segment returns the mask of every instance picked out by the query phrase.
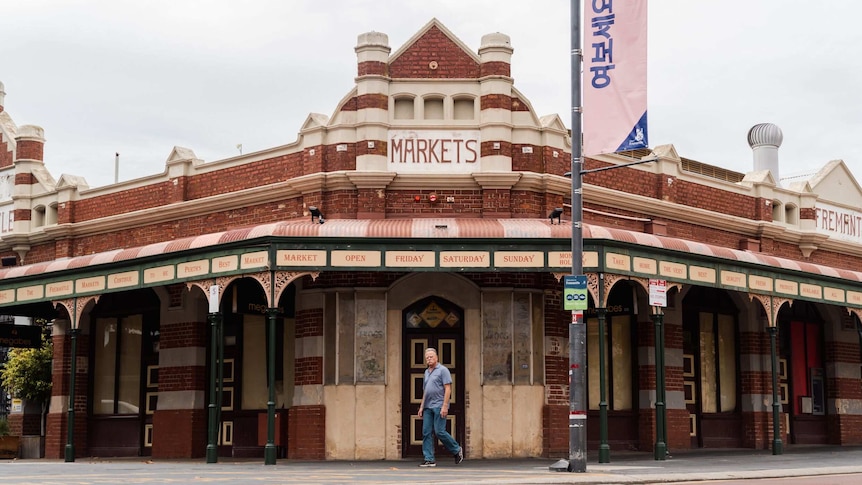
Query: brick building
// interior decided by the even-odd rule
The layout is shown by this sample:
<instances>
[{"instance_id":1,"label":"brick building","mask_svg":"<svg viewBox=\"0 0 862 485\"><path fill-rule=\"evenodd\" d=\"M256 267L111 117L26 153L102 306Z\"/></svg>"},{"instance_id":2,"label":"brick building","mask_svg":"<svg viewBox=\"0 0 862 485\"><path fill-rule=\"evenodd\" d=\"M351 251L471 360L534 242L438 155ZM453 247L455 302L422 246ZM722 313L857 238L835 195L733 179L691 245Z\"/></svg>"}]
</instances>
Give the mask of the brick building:
<instances>
[{"instance_id":1,"label":"brick building","mask_svg":"<svg viewBox=\"0 0 862 485\"><path fill-rule=\"evenodd\" d=\"M393 53L385 34L371 32L358 36L356 86L337 103L331 117L311 113L293 143L210 163L198 159L190 148L173 147L160 174L93 189L74 175L54 180L43 157L44 133L37 125L17 126L2 107L5 94L0 84L0 257L0 312L54 319L54 382L45 447L48 458L64 456L71 416L76 456L202 457L207 446L208 404L220 397L218 453L224 456L262 456L271 407L280 455L304 459L390 459L420 455L421 425L416 419L425 347L435 346L454 377L450 427L470 458L565 456L568 450L568 323L572 317L562 309L562 277L571 270L570 137L559 116L538 116L509 75L513 49L505 34L485 35L476 53L434 19ZM672 145L585 160L587 169L655 157L655 162L584 176L584 265L591 308L586 312L590 450L597 446L600 404L607 406L610 449L654 449L657 395L665 395L669 449L772 446L774 359L783 443L862 444L859 317L862 312L862 191L842 161L832 161L811 177L781 184L776 158L782 135L774 125L757 125L749 134L755 169L745 175L681 158ZM656 393L656 328L663 328L665 392ZM650 307L649 279L667 280L667 308ZM600 340L605 342L606 402L600 403ZM561 224L548 215L562 207Z\"/></svg>"}]
</instances>

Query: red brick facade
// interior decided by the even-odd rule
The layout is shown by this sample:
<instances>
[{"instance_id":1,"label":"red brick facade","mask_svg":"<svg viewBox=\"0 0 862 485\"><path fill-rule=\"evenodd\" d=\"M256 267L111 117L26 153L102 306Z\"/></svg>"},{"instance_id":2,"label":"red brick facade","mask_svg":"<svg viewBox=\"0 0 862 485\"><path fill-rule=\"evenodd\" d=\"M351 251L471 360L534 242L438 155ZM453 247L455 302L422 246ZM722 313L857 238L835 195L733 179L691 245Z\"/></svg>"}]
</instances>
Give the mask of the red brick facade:
<instances>
[{"instance_id":1,"label":"red brick facade","mask_svg":"<svg viewBox=\"0 0 862 485\"><path fill-rule=\"evenodd\" d=\"M496 245L531 246L513 223L504 238L486 238L486 225L539 220L550 235L549 211L564 208L563 224L571 224L571 181L562 175L571 170L572 143L559 119L540 118L511 86L511 64L469 52L435 21L411 44L383 63L387 45L358 45L357 88L336 109L332 120L313 114L296 143L222 161L169 160L166 175L107 189L83 191L73 187L34 187L44 200L19 198L7 204L19 227L1 253L25 259L28 268L1 271L18 286L0 286L7 301L36 280L73 285L93 261L117 251L108 273L84 274L105 292L118 292L106 280L122 271L174 268L190 262L225 258L229 267L240 243L220 233L237 230L249 233L285 222L301 224L314 239L295 236L278 240L279 247L253 246L254 251L310 251L331 244L343 251L359 242L369 253L422 246L428 254L455 242L490 257ZM648 156L660 156L656 164L585 174L583 223L598 228L628 230L627 237L594 236L589 242L597 259L617 250L620 264L592 263L618 278L618 287L601 289L626 293L629 357L632 383L631 404L613 417L630 424L627 437L614 439L614 449L652 450L656 438L656 340L645 297L644 276L624 264L630 252L655 267L650 278L667 275L660 263L707 267L776 282L778 265L763 265L749 275L737 253L794 260L793 274L822 274L813 264L832 266L835 293L862 290L843 270L862 268L862 255L802 225L773 221L772 198L792 191L747 181L732 172L725 179L692 169L690 162L667 149L585 159L585 170L617 165ZM158 344L142 367L158 362L158 393L169 397L151 414L139 413L153 424L152 456L160 458L198 458L206 453L208 414L200 396L209 396L210 329L205 288L218 286L224 298L218 312L231 314L232 359L260 357L240 345L246 320L258 324L261 314L235 308L276 287L287 273L269 261L216 275L156 277L145 273L133 287L151 291L161 306L148 310L147 318L158 318ZM288 458L328 459L327 438L338 433L326 427L326 413L331 387L354 386L331 377L356 374L338 336L354 313L337 314L342 297L352 306L358 291L388 293L394 285L427 269L334 267L331 259L317 267L288 274L296 294L283 321L294 324L281 348L280 408L288 409ZM548 263L550 242L536 250L548 259L534 267L432 268L462 281L479 295L468 310L478 326L486 325L483 294L518 290L542 301L526 313L539 324L519 329L541 344L520 351L536 353L527 368L545 366L525 380L544 389L531 411L542 418L541 456L565 457L569 446L569 311L562 311L561 269ZM704 446L771 447L774 417L767 403L773 394L768 325L755 287L734 286L715 276L710 289L733 300L736 407L727 412L739 438L720 437ZM792 317L844 335L832 340L811 335L810 349L821 349L827 407L816 435L838 445L862 444L862 388L859 384L860 351L852 318L835 321L831 302L801 295L796 300L815 309ZM705 414L684 400L692 375L684 375L685 352L699 345L697 314L723 311L715 301L684 302L680 293L706 282L679 276L664 322L667 445L670 450L698 447L691 417ZM479 152L492 168L471 173L402 173L386 170L389 128L444 130L454 126L480 134ZM400 81L405 85L423 85L442 80L469 86L446 100L447 117L454 103L467 99L479 103L474 124L457 117L435 124L430 118L395 119L383 83ZM386 221L393 232L410 228L420 219L474 220L456 236L422 236L420 242L325 233L333 224L308 229L311 206L318 207L327 219L369 228ZM74 435L76 456L88 456L89 413L93 352L87 333L78 334ZM55 335L54 403L70 395L70 336ZM67 409L50 409L45 453L50 459L63 457L68 423ZM5 136L0 139L0 168L16 166L14 162L43 159L43 143L25 137L16 141L15 161ZM241 401L242 383L235 382L237 395L228 407L236 423L247 423L265 414L259 395ZM483 400L481 361L470 372L466 409ZM404 369L390 364L385 379L369 383L384 395L399 386ZM481 328L454 334L473 352L483 350ZM467 425L465 449L480 454L481 427ZM404 350L390 336L401 335L400 321L385 329L388 356ZM396 423L398 437L387 441L386 457L404 453L402 423ZM14 184L29 187L45 183L28 171L15 174ZM188 245L190 238L218 238L217 252ZM377 314L389 326L397 309L382 298ZM56 227L29 226L53 207L56 212ZM663 246L637 242L644 233L676 239ZM49 271L75 257L67 282ZM246 433L240 454L254 455L261 447ZM589 411L590 446L596 442L599 412ZM33 432L32 417L14 417L14 430ZM810 223L817 215L812 207L799 207L799 220ZM781 439L794 439L786 425L787 406L781 416ZM688 247L688 243L719 248L713 256ZM250 296L238 290L245 284L267 289ZM427 288L427 294L446 294L451 288ZM144 255L136 250L145 245L161 245ZM591 311L599 303L591 287ZM434 90L415 94L438 99ZM248 336L256 346L265 337ZM815 199L806 191L799 200Z\"/></svg>"},{"instance_id":2,"label":"red brick facade","mask_svg":"<svg viewBox=\"0 0 862 485\"><path fill-rule=\"evenodd\" d=\"M325 460L325 407L320 405L310 405L308 406L295 406L290 409L288 415L288 458L302 460Z\"/></svg>"},{"instance_id":3,"label":"red brick facade","mask_svg":"<svg viewBox=\"0 0 862 485\"><path fill-rule=\"evenodd\" d=\"M155 458L187 458L204 456L206 450L207 424L207 412L201 408L193 410L156 410L153 417L153 427L154 431L152 455Z\"/></svg>"}]
</instances>

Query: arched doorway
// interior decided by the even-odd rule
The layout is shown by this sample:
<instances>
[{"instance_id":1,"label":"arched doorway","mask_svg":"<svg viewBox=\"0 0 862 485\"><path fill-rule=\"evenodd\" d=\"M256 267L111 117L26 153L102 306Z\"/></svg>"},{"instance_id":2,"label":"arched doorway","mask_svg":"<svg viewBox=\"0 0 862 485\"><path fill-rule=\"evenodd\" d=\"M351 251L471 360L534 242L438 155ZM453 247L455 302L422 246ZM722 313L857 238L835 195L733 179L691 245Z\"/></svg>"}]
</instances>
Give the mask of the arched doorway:
<instances>
[{"instance_id":1,"label":"arched doorway","mask_svg":"<svg viewBox=\"0 0 862 485\"><path fill-rule=\"evenodd\" d=\"M275 383L276 429L275 441L279 457L286 457L287 441L287 410L291 407L294 390L294 350L295 342L294 325L296 301L296 285L290 284L283 292L277 304L274 345L270 345L267 329L266 311L268 306L264 290L257 281L251 278L242 278L232 282L224 291L220 308L223 319L223 332L224 336L222 385L220 396L218 451L219 456L246 458L262 457L267 436L265 420L269 390L268 348L275 349L275 367L272 371Z\"/></svg>"},{"instance_id":2,"label":"arched doorway","mask_svg":"<svg viewBox=\"0 0 862 485\"><path fill-rule=\"evenodd\" d=\"M743 441L738 372L737 330L738 309L728 293L719 289L703 287L692 287L683 299L683 368L684 400L690 416L691 448L741 447Z\"/></svg>"},{"instance_id":3,"label":"arched doorway","mask_svg":"<svg viewBox=\"0 0 862 485\"><path fill-rule=\"evenodd\" d=\"M638 337L633 286L625 281L615 285L610 292L605 309L604 340L605 391L608 413L608 437L611 448L622 449L636 448L638 444L638 431L639 407L638 400L637 347ZM590 421L587 428L589 444L597 447L600 440L599 416L601 391L600 370L600 344L599 323L594 301L590 300L589 307L585 315L587 327L587 357Z\"/></svg>"},{"instance_id":4,"label":"arched doorway","mask_svg":"<svg viewBox=\"0 0 862 485\"><path fill-rule=\"evenodd\" d=\"M826 395L827 382L824 363L824 320L813 304L803 301L796 301L790 308L782 307L778 317L780 344L779 375L779 394L783 407L783 411L789 415L788 426L789 442L796 444L828 444L828 433Z\"/></svg>"},{"instance_id":5,"label":"arched doorway","mask_svg":"<svg viewBox=\"0 0 862 485\"><path fill-rule=\"evenodd\" d=\"M152 454L153 430L153 416L157 405L159 349L159 314L160 302L158 297L150 288L127 292L103 295L91 313L90 344L90 382L88 449L91 456L147 456Z\"/></svg>"},{"instance_id":6,"label":"arched doorway","mask_svg":"<svg viewBox=\"0 0 862 485\"><path fill-rule=\"evenodd\" d=\"M437 349L440 363L447 367L452 375L452 394L447 421L447 429L459 443L464 443L465 431L465 412L464 319L464 309L445 299L437 296L429 296L413 303L402 311L403 344L402 395L402 457L422 456L422 419L417 415L422 396L424 372L426 368L424 360L424 351L430 347ZM445 455L446 451L438 441L436 452Z\"/></svg>"}]
</instances>

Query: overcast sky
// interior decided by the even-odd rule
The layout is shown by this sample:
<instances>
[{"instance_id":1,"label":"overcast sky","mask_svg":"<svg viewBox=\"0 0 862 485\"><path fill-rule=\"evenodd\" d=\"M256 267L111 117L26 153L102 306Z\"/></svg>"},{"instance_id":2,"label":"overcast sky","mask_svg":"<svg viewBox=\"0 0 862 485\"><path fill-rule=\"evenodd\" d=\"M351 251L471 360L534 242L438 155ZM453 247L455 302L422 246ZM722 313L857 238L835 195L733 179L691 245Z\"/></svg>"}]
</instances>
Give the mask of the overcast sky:
<instances>
[{"instance_id":1,"label":"overcast sky","mask_svg":"<svg viewBox=\"0 0 862 485\"><path fill-rule=\"evenodd\" d=\"M83 176L93 188L114 181L114 152L120 152L120 181L160 173L173 145L191 148L201 160L212 161L238 155L237 144L247 153L293 142L309 112L331 116L338 102L354 85L357 35L371 31L387 33L393 53L434 16L475 52L484 33L501 32L510 36L514 50L512 69L515 85L531 102L539 116L557 113L570 126L570 1L558 0L352 0L208 0L190 1L4 0L0 5L0 79L6 86L5 108L17 125L34 124L46 129L46 167L58 180L62 173ZM777 124L785 135L779 154L781 176L816 169L833 159L843 159L858 180L862 177L862 30L858 26L862 5L858 0L803 1L799 0L649 0L648 118L650 147L672 143L681 156L740 172L752 170L752 156L745 137L750 127L763 121Z\"/></svg>"}]
</instances>

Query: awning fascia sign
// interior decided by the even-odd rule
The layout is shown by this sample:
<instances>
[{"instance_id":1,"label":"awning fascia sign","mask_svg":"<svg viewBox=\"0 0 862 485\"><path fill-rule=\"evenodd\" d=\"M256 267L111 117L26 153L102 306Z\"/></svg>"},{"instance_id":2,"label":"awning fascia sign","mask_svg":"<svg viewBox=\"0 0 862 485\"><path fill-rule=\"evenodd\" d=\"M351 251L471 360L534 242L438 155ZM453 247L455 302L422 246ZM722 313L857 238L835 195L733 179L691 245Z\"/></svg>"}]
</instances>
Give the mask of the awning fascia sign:
<instances>
[{"instance_id":1,"label":"awning fascia sign","mask_svg":"<svg viewBox=\"0 0 862 485\"><path fill-rule=\"evenodd\" d=\"M29 275L0 282L0 307L122 291L272 270L301 272L340 271L369 271L540 272L563 273L571 270L571 253L568 240L456 240L440 242L385 242L378 240L358 244L340 241L289 241L275 237L248 246L217 247L210 251L192 251L48 273ZM738 262L621 242L602 240L585 240L582 259L585 272L601 272L645 278L658 278L673 282L764 294L831 304L862 307L862 284L828 277L812 277L807 273Z\"/></svg>"}]
</instances>

